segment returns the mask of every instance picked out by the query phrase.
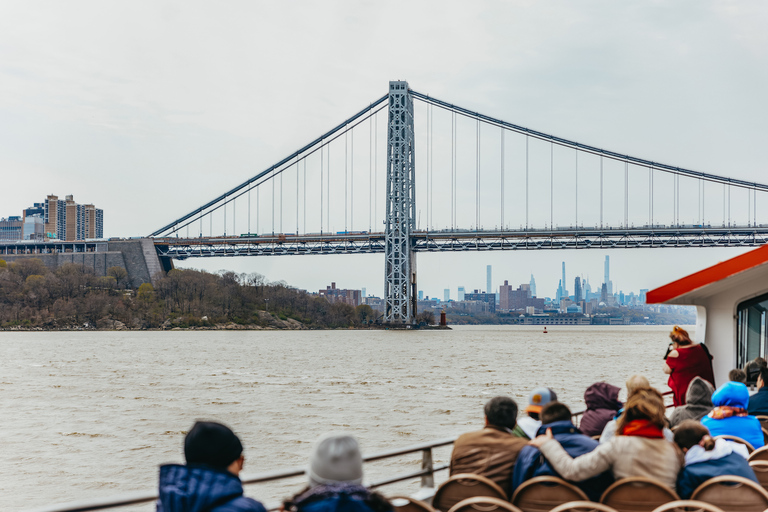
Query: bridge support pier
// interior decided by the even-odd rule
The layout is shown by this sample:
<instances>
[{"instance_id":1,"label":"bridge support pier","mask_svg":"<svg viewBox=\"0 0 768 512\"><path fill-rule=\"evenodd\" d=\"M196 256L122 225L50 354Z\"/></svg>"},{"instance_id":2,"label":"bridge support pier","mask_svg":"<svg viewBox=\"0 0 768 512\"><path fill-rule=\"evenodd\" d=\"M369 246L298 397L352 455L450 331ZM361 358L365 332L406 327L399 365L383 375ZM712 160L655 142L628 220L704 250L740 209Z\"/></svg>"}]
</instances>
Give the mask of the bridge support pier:
<instances>
[{"instance_id":1,"label":"bridge support pier","mask_svg":"<svg viewBox=\"0 0 768 512\"><path fill-rule=\"evenodd\" d=\"M413 324L416 315L417 295L416 266L411 235L415 227L415 173L413 100L406 81L391 81L389 86L388 146L387 151L387 200L385 224L385 322L395 324Z\"/></svg>"}]
</instances>

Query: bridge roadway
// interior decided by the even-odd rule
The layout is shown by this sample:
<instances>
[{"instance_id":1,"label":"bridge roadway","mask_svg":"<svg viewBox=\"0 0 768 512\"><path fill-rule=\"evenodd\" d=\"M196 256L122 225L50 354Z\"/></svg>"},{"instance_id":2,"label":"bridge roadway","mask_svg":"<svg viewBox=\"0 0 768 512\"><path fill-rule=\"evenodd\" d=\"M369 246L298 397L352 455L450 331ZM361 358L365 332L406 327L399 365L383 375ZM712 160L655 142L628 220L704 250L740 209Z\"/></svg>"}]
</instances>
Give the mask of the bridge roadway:
<instances>
[{"instance_id":1,"label":"bridge roadway","mask_svg":"<svg viewBox=\"0 0 768 512\"><path fill-rule=\"evenodd\" d=\"M744 226L717 227L705 226L650 226L627 228L573 228L513 230L467 230L417 231L412 234L415 252L430 252L562 249L655 248L686 247L752 247L768 243L768 224L756 227ZM244 237L155 238L154 242L159 256L182 260L193 257L252 256L276 255L349 254L384 253L385 237L383 232L349 232L345 233L278 234Z\"/></svg>"}]
</instances>

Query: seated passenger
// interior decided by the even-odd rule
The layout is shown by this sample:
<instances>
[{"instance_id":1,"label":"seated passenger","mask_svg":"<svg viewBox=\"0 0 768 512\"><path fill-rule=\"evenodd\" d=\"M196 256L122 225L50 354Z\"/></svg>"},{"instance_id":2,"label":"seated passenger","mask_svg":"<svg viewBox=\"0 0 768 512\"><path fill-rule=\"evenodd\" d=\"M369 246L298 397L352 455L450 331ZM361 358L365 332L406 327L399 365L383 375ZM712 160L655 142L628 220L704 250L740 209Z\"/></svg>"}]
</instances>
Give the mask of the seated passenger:
<instances>
[{"instance_id":1,"label":"seated passenger","mask_svg":"<svg viewBox=\"0 0 768 512\"><path fill-rule=\"evenodd\" d=\"M699 420L705 416L713 409L712 396L714 389L710 383L699 377L695 377L691 382L686 393L686 405L675 408L670 417L670 426L675 427L685 420Z\"/></svg>"},{"instance_id":2,"label":"seated passenger","mask_svg":"<svg viewBox=\"0 0 768 512\"><path fill-rule=\"evenodd\" d=\"M758 372L757 381L757 392L749 397L749 401L747 410L750 415L768 415L768 368L760 366L757 371Z\"/></svg>"},{"instance_id":3,"label":"seated passenger","mask_svg":"<svg viewBox=\"0 0 768 512\"><path fill-rule=\"evenodd\" d=\"M627 393L628 397L632 395L636 389L650 387L649 381L643 375L633 375L626 381ZM607 442L615 436L617 421L624 409L620 409L614 419L608 422L603 430L600 439L600 443L604 443ZM671 442L673 438L672 431L668 428L664 427L663 431L665 439Z\"/></svg>"},{"instance_id":4,"label":"seated passenger","mask_svg":"<svg viewBox=\"0 0 768 512\"><path fill-rule=\"evenodd\" d=\"M678 476L677 488L679 496L683 499L689 499L694 490L701 484L711 478L723 475L733 475L747 478L759 484L757 479L747 460L748 453L745 445L721 439L716 440L710 436L706 427L694 420L685 420L677 428L674 435L675 442L685 455L685 466Z\"/></svg>"},{"instance_id":5,"label":"seated passenger","mask_svg":"<svg viewBox=\"0 0 768 512\"><path fill-rule=\"evenodd\" d=\"M746 384L747 380L747 376L745 371L737 368L730 371L729 374L729 381L740 382Z\"/></svg>"},{"instance_id":6,"label":"seated passenger","mask_svg":"<svg viewBox=\"0 0 768 512\"><path fill-rule=\"evenodd\" d=\"M340 434L326 434L319 439L314 448L308 471L309 486L282 504L284 511L295 512L391 512L392 508L389 502L381 495L368 489L362 485L363 473L362 458L357 441L353 436Z\"/></svg>"},{"instance_id":7,"label":"seated passenger","mask_svg":"<svg viewBox=\"0 0 768 512\"><path fill-rule=\"evenodd\" d=\"M242 485L238 476L243 466L244 460L242 444L236 435L226 426L215 422L197 422L186 436L184 446L186 465L169 464L160 467L158 512L196 512L204 510L210 512L266 512L265 507L260 503L250 498L244 497Z\"/></svg>"},{"instance_id":8,"label":"seated passenger","mask_svg":"<svg viewBox=\"0 0 768 512\"><path fill-rule=\"evenodd\" d=\"M600 444L595 450L573 459L554 438L551 429L547 429L546 434L539 436L528 444L538 447L543 455L551 465L565 480L582 481L600 474L610 469L615 479L637 476L653 478L674 490L677 476L683 462L680 453L673 444L664 439L663 429L665 424L665 406L661 394L653 388L638 388L628 399L623 413L617 422L617 433L610 441Z\"/></svg>"},{"instance_id":9,"label":"seated passenger","mask_svg":"<svg viewBox=\"0 0 768 512\"><path fill-rule=\"evenodd\" d=\"M550 402L557 400L557 395L551 388L541 387L533 390L529 397L529 404L526 409L527 416L520 419L514 429L512 434L525 439L533 439L541 425L541 421L539 417L540 412L543 406Z\"/></svg>"},{"instance_id":10,"label":"seated passenger","mask_svg":"<svg viewBox=\"0 0 768 512\"><path fill-rule=\"evenodd\" d=\"M509 490L509 485L513 469L521 449L526 446L526 440L520 438L513 435L511 430L515 428L518 409L516 404L512 398L502 396L491 399L484 407L485 419L485 427L481 430L460 435L454 444L450 464L450 475L465 473L472 473L487 477L499 485L505 492Z\"/></svg>"},{"instance_id":11,"label":"seated passenger","mask_svg":"<svg viewBox=\"0 0 768 512\"><path fill-rule=\"evenodd\" d=\"M587 408L580 421L579 427L582 433L587 436L591 436L600 435L603 431L606 424L614 418L622 407L622 403L618 401L620 389L619 387L604 382L600 382L592 385L585 391L584 398Z\"/></svg>"},{"instance_id":12,"label":"seated passenger","mask_svg":"<svg viewBox=\"0 0 768 512\"><path fill-rule=\"evenodd\" d=\"M712 394L712 400L714 408L708 415L702 418L701 422L710 432L712 436L727 435L736 436L750 443L755 449L764 446L764 440L759 419L749 415L747 410L749 399L749 393L747 388L744 384L736 382L727 382Z\"/></svg>"},{"instance_id":13,"label":"seated passenger","mask_svg":"<svg viewBox=\"0 0 768 512\"><path fill-rule=\"evenodd\" d=\"M574 425L571 420L571 412L567 406L559 402L551 402L543 407L540 416L543 424L538 433L543 435L547 429L551 430L554 437L571 457L576 457L592 451L599 446L598 442L583 434ZM549 475L560 476L551 466L536 447L528 445L521 451L514 469L511 488L511 493L524 482L538 476ZM605 490L614 480L611 473L607 471L597 476L575 484L586 493L590 500L598 501Z\"/></svg>"}]
</instances>

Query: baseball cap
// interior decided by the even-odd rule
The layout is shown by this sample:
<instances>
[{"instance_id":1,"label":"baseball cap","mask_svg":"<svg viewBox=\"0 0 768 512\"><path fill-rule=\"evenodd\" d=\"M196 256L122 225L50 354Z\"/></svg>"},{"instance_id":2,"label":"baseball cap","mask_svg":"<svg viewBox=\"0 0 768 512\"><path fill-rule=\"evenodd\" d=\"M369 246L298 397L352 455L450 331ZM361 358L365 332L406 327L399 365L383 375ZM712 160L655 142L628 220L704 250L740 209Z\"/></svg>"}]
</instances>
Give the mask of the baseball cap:
<instances>
[{"instance_id":1,"label":"baseball cap","mask_svg":"<svg viewBox=\"0 0 768 512\"><path fill-rule=\"evenodd\" d=\"M557 395L552 389L545 387L534 388L529 397L529 404L525 410L527 412L540 413L544 405L552 401L557 401Z\"/></svg>"}]
</instances>

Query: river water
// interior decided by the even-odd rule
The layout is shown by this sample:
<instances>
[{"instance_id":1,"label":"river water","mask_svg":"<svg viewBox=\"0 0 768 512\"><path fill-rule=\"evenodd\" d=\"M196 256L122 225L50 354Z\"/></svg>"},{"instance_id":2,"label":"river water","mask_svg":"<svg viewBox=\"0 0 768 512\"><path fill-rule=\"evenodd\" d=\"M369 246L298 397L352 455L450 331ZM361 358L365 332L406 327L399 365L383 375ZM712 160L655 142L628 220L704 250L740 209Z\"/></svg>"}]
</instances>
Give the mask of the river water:
<instances>
[{"instance_id":1,"label":"river water","mask_svg":"<svg viewBox=\"0 0 768 512\"><path fill-rule=\"evenodd\" d=\"M659 389L667 390L661 366L670 328L650 326L551 326L546 336L536 326L462 326L450 331L348 331L82 332L0 333L0 396L2 463L0 467L0 510L23 510L51 504L155 488L158 464L183 461L183 436L196 419L213 419L229 424L242 439L246 454L245 474L305 465L314 439L326 431L347 431L357 436L365 454L455 435L481 427L483 403L495 395L510 395L524 408L530 389L546 384L575 411L583 409L583 392L588 385L603 380L622 386L629 374L642 373ZM268 503L287 497L302 486L302 478L288 482L247 486L246 493ZM420 455L366 466L366 480L419 469ZM448 460L450 447L436 452L437 462ZM403 484L384 492L416 490ZM148 505L121 510L154 510Z\"/></svg>"}]
</instances>

